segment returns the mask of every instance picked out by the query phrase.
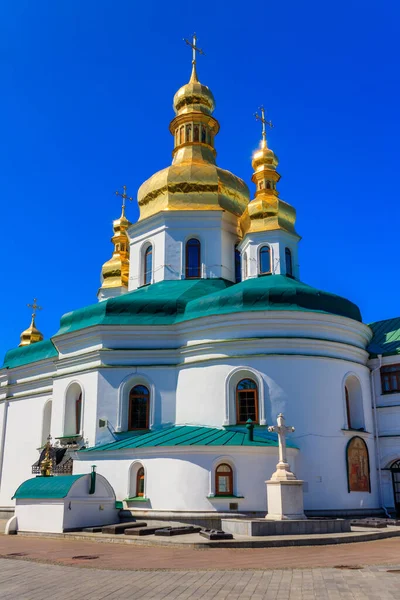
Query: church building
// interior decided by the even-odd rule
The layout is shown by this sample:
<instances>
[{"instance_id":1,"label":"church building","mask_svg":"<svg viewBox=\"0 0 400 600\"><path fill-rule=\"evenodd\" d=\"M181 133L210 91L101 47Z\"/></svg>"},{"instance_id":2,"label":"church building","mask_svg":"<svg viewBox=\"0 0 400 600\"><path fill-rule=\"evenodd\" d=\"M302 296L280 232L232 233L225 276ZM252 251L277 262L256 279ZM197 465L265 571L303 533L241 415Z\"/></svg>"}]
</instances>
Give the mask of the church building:
<instances>
[{"instance_id":1,"label":"church building","mask_svg":"<svg viewBox=\"0 0 400 600\"><path fill-rule=\"evenodd\" d=\"M216 165L216 148L219 123L214 115L215 99L210 89L198 80L195 55L190 80L176 92L173 103L175 115L169 126L174 145L172 164L143 183L136 194L141 217L131 224L125 213L126 187L122 193L122 214L113 224L113 255L102 267L98 302L62 315L59 330L47 341L37 329L34 302L32 321L18 347L7 352L0 373L0 511L13 511L13 495L22 482L39 471L48 435L52 440L53 476L89 474L94 463L113 488L121 508L173 515L225 512L265 514L267 510L266 481L276 469L278 449L277 434L267 432L281 412L296 431L288 437L288 459L298 478L304 481L304 508L308 515L400 513L400 318L364 325L359 308L348 299L314 288L300 280L296 208L279 197L278 158L266 141L266 119L262 110L262 139L252 158L252 191L240 177Z\"/></svg>"}]
</instances>

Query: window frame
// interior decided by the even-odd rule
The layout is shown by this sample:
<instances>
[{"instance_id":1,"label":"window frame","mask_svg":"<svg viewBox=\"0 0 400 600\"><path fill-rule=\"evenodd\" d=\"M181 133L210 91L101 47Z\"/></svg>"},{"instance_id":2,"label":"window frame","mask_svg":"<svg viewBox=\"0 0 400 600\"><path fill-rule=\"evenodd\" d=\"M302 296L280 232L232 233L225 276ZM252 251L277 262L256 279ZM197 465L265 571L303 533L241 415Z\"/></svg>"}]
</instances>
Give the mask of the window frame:
<instances>
[{"instance_id":1,"label":"window frame","mask_svg":"<svg viewBox=\"0 0 400 600\"><path fill-rule=\"evenodd\" d=\"M258 254L259 260L258 269L258 273L260 276L271 275L272 273L272 256L271 247L267 244L263 244L259 249ZM264 249L268 250L269 260L269 270L267 271L262 271L262 254Z\"/></svg>"},{"instance_id":2,"label":"window frame","mask_svg":"<svg viewBox=\"0 0 400 600\"><path fill-rule=\"evenodd\" d=\"M131 388L129 392L128 399L128 424L127 431L145 431L149 429L150 402L150 392L149 388L145 385L138 383ZM144 396L139 394L133 395L133 391L139 387L141 387L146 389L148 393L147 395L146 410L146 427L132 427L132 406L134 398L139 398Z\"/></svg>"},{"instance_id":3,"label":"window frame","mask_svg":"<svg viewBox=\"0 0 400 600\"><path fill-rule=\"evenodd\" d=\"M396 364L385 365L381 366L380 370L381 384L381 391L382 395L392 394L396 393L400 393L400 364ZM391 380L394 376L396 380L397 389L392 388ZM386 376L388 383L389 390L385 390L385 385L384 380Z\"/></svg>"},{"instance_id":4,"label":"window frame","mask_svg":"<svg viewBox=\"0 0 400 600\"><path fill-rule=\"evenodd\" d=\"M238 389L240 384L244 381L248 380L253 382L256 387L246 391L253 391L254 395L255 411L255 418L253 421L254 424L259 424L259 394L258 385L256 381L249 377L245 377L239 381L236 385L235 391L236 391L236 425L242 425L246 424L247 420L241 421L239 420L240 416L239 398L239 394L243 391Z\"/></svg>"},{"instance_id":5,"label":"window frame","mask_svg":"<svg viewBox=\"0 0 400 600\"><path fill-rule=\"evenodd\" d=\"M149 244L146 248L143 255L143 285L149 285L152 283L153 265L153 248L152 244ZM151 258L151 268L149 272L147 269L147 259L150 254ZM149 280L147 280L148 278L149 276Z\"/></svg>"},{"instance_id":6,"label":"window frame","mask_svg":"<svg viewBox=\"0 0 400 600\"><path fill-rule=\"evenodd\" d=\"M225 462L218 464L215 469L215 496L234 496L233 479L233 470L231 465ZM228 477L228 484L230 489L226 492L220 492L220 486L219 481L220 477ZM219 474L218 469L221 467L228 467L229 471Z\"/></svg>"},{"instance_id":7,"label":"window frame","mask_svg":"<svg viewBox=\"0 0 400 600\"><path fill-rule=\"evenodd\" d=\"M347 385L345 385L345 397L346 409L347 423L348 429L352 429L351 419L350 402L350 396L349 391Z\"/></svg>"},{"instance_id":8,"label":"window frame","mask_svg":"<svg viewBox=\"0 0 400 600\"><path fill-rule=\"evenodd\" d=\"M76 435L79 435L81 431L82 425L82 391L81 391L75 400L75 415Z\"/></svg>"},{"instance_id":9,"label":"window frame","mask_svg":"<svg viewBox=\"0 0 400 600\"><path fill-rule=\"evenodd\" d=\"M201 279L201 267L202 263L201 258L201 241L195 237L191 237L186 241L185 246L185 279ZM197 243L196 245L198 249L197 264L196 268L199 275L189 275L189 269L192 269L192 267L189 267L189 263L188 259L189 253L189 244L194 241ZM195 246L193 243L193 247Z\"/></svg>"},{"instance_id":10,"label":"window frame","mask_svg":"<svg viewBox=\"0 0 400 600\"><path fill-rule=\"evenodd\" d=\"M136 477L136 497L145 497L145 471L143 466L142 466L137 470ZM140 485L141 480L143 483L143 491L141 492L139 491L141 486Z\"/></svg>"},{"instance_id":11,"label":"window frame","mask_svg":"<svg viewBox=\"0 0 400 600\"><path fill-rule=\"evenodd\" d=\"M286 274L287 276L292 278L294 277L293 272L293 257L291 249L289 247L285 247L285 264ZM289 260L290 267L290 271L289 273L288 266L288 258Z\"/></svg>"},{"instance_id":12,"label":"window frame","mask_svg":"<svg viewBox=\"0 0 400 600\"><path fill-rule=\"evenodd\" d=\"M240 251L238 247L239 246L239 242L237 242L234 247L234 273L235 283L240 283L242 280L242 256Z\"/></svg>"}]
</instances>

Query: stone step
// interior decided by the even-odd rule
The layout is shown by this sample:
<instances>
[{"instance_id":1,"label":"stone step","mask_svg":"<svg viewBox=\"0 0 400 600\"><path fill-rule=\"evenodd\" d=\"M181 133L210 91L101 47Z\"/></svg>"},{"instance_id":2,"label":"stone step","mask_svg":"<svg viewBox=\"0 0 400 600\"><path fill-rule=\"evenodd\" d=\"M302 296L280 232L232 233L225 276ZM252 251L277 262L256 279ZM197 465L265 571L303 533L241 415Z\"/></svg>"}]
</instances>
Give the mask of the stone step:
<instances>
[{"instance_id":1,"label":"stone step","mask_svg":"<svg viewBox=\"0 0 400 600\"><path fill-rule=\"evenodd\" d=\"M120 523L103 527L101 531L104 534L114 534L112 535L124 534L125 530L131 528L147 527L147 523L138 521L134 522Z\"/></svg>"},{"instance_id":2,"label":"stone step","mask_svg":"<svg viewBox=\"0 0 400 600\"><path fill-rule=\"evenodd\" d=\"M142 527L125 529L124 534L127 535L133 535L140 536L151 535L156 534L154 533L160 529L159 525L155 527Z\"/></svg>"},{"instance_id":3,"label":"stone step","mask_svg":"<svg viewBox=\"0 0 400 600\"><path fill-rule=\"evenodd\" d=\"M233 535L231 533L227 533L221 530L207 529L202 529L200 532L200 536L204 537L210 540L220 540L233 539Z\"/></svg>"},{"instance_id":4,"label":"stone step","mask_svg":"<svg viewBox=\"0 0 400 600\"><path fill-rule=\"evenodd\" d=\"M201 531L201 527L188 526L186 527L168 527L160 529L160 528L156 530L155 535L158 536L171 536L189 534L194 533L198 533Z\"/></svg>"}]
</instances>

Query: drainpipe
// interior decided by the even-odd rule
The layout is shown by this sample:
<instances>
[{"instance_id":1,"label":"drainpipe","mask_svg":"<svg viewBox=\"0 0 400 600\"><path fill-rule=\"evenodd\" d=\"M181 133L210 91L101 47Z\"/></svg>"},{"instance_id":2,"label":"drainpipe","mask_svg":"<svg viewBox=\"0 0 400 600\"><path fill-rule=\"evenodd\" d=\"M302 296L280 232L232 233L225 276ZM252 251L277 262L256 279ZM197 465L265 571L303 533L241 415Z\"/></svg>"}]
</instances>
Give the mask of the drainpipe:
<instances>
[{"instance_id":1,"label":"drainpipe","mask_svg":"<svg viewBox=\"0 0 400 600\"><path fill-rule=\"evenodd\" d=\"M92 470L91 474L89 494L91 495L95 493L96 485L96 473L95 468L96 470L96 465L92 465Z\"/></svg>"},{"instance_id":2,"label":"drainpipe","mask_svg":"<svg viewBox=\"0 0 400 600\"><path fill-rule=\"evenodd\" d=\"M251 419L248 419L246 423L247 433L247 439L252 442L254 439L254 425Z\"/></svg>"},{"instance_id":3,"label":"drainpipe","mask_svg":"<svg viewBox=\"0 0 400 600\"><path fill-rule=\"evenodd\" d=\"M381 466L380 441L378 428L377 409L376 400L375 385L374 376L375 372L381 369L382 363L382 354L378 354L379 365L374 369L370 372L371 382L372 395L373 407L374 425L374 429L376 444L376 456L378 471L379 492L380 504L383 509L388 517L390 518L390 514L389 514L387 509L384 505L384 501L383 488Z\"/></svg>"}]
</instances>

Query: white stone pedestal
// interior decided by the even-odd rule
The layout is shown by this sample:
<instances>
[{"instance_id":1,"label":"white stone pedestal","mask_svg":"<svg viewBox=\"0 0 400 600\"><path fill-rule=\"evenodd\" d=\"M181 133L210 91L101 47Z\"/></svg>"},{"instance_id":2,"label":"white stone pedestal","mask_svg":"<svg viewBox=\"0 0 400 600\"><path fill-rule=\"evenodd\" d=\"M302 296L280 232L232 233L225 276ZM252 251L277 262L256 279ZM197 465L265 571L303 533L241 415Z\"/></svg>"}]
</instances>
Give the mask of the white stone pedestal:
<instances>
[{"instance_id":1,"label":"white stone pedestal","mask_svg":"<svg viewBox=\"0 0 400 600\"><path fill-rule=\"evenodd\" d=\"M286 480L282 479L272 479L265 482L267 487L267 492L268 512L265 518L268 520L301 520L305 519L303 504L303 481L295 479Z\"/></svg>"}]
</instances>

